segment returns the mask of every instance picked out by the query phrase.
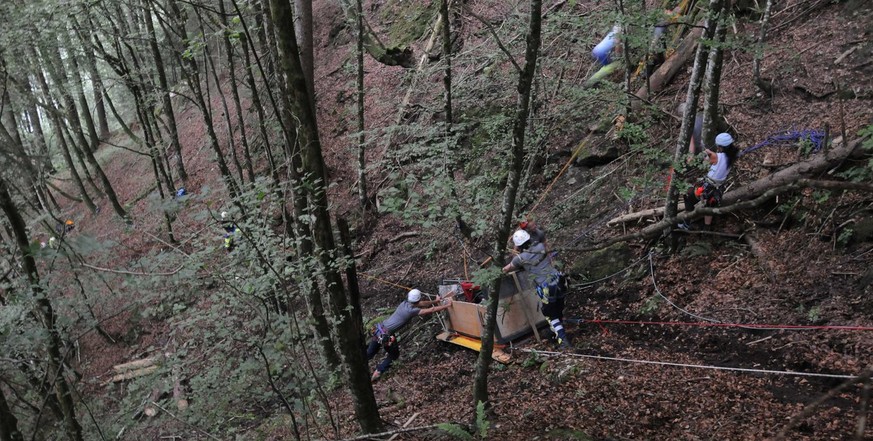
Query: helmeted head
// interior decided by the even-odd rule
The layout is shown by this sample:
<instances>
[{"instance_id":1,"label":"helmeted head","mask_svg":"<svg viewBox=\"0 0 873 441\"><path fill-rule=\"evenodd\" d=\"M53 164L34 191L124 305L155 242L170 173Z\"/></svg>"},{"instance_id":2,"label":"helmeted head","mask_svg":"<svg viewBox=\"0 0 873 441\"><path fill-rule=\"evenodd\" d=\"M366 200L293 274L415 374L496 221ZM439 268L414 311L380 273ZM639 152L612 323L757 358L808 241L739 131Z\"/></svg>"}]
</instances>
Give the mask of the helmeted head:
<instances>
[{"instance_id":1,"label":"helmeted head","mask_svg":"<svg viewBox=\"0 0 873 441\"><path fill-rule=\"evenodd\" d=\"M74 221L70 219L68 219L65 221L65 225L68 226L72 226L74 225Z\"/></svg>"},{"instance_id":2,"label":"helmeted head","mask_svg":"<svg viewBox=\"0 0 873 441\"><path fill-rule=\"evenodd\" d=\"M512 239L513 243L516 247L520 247L530 240L530 235L526 230L520 229L513 234Z\"/></svg>"},{"instance_id":3,"label":"helmeted head","mask_svg":"<svg viewBox=\"0 0 873 441\"><path fill-rule=\"evenodd\" d=\"M227 212L226 211L222 211L220 214L221 219L226 219L227 215Z\"/></svg>"},{"instance_id":4,"label":"helmeted head","mask_svg":"<svg viewBox=\"0 0 873 441\"><path fill-rule=\"evenodd\" d=\"M422 296L422 294L420 290L416 289L413 289L408 292L407 297L407 301L411 303L416 303L420 301Z\"/></svg>"},{"instance_id":5,"label":"helmeted head","mask_svg":"<svg viewBox=\"0 0 873 441\"><path fill-rule=\"evenodd\" d=\"M734 141L733 137L728 133L721 133L716 136L715 142L717 146L722 147L726 147L731 145Z\"/></svg>"}]
</instances>

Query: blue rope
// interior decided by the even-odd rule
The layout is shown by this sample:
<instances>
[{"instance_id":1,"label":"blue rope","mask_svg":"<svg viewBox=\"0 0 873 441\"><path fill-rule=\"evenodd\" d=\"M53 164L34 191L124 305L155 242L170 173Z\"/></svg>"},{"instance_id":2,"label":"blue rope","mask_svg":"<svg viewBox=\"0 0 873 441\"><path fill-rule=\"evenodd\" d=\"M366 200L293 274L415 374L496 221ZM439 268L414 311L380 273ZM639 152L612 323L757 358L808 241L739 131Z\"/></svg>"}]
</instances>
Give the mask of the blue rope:
<instances>
[{"instance_id":1,"label":"blue rope","mask_svg":"<svg viewBox=\"0 0 873 441\"><path fill-rule=\"evenodd\" d=\"M792 144L802 140L806 140L812 143L813 147L812 152L817 152L822 149L825 141L825 134L824 130L815 129L797 130L793 130L782 131L770 136L760 143L741 151L739 155L740 156L750 153L764 146Z\"/></svg>"}]
</instances>

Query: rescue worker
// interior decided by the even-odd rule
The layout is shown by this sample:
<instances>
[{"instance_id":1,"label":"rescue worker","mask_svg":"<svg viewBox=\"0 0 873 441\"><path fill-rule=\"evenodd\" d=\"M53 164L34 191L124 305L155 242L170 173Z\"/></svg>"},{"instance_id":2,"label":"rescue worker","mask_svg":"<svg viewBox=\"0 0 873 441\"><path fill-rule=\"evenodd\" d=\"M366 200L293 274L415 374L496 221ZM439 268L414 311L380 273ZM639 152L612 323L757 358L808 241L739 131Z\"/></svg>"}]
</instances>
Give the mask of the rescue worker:
<instances>
[{"instance_id":1,"label":"rescue worker","mask_svg":"<svg viewBox=\"0 0 873 441\"><path fill-rule=\"evenodd\" d=\"M570 348L570 342L562 325L564 302L566 291L566 282L562 273L552 266L551 261L543 243L534 243L530 234L522 229L518 229L512 236L513 243L518 254L503 269L504 273L522 270L527 271L531 280L536 287L536 292L542 304L542 313L548 318L550 327L554 334L557 345L561 348Z\"/></svg>"},{"instance_id":2,"label":"rescue worker","mask_svg":"<svg viewBox=\"0 0 873 441\"><path fill-rule=\"evenodd\" d=\"M366 350L366 357L369 362L378 352L380 348L384 348L387 355L377 366L371 377L371 381L376 382L382 375L400 355L396 333L413 318L419 316L424 316L448 309L452 304L452 298L447 296L444 303L442 297L438 296L436 300L422 300L422 292L417 289L412 289L407 294L407 299L401 302L389 318L376 325L372 331L371 338Z\"/></svg>"},{"instance_id":3,"label":"rescue worker","mask_svg":"<svg viewBox=\"0 0 873 441\"><path fill-rule=\"evenodd\" d=\"M684 197L686 212L690 212L698 202L702 201L705 207L718 207L725 189L725 181L739 152L733 144L734 140L729 133L721 133L715 138L716 152L704 148L710 167L707 175L694 186L688 189ZM712 216L707 214L704 218L705 229L710 229L712 221ZM678 226L684 229L691 228L686 222Z\"/></svg>"},{"instance_id":4,"label":"rescue worker","mask_svg":"<svg viewBox=\"0 0 873 441\"><path fill-rule=\"evenodd\" d=\"M224 247L227 252L231 251L235 245L234 240L236 232L236 227L233 221L228 218L228 213L224 211L220 213L222 227L225 231L224 237Z\"/></svg>"},{"instance_id":5,"label":"rescue worker","mask_svg":"<svg viewBox=\"0 0 873 441\"><path fill-rule=\"evenodd\" d=\"M526 231L531 237L532 243L531 245L534 245L538 243L542 243L545 247L546 243L546 239L544 231L535 224L533 220L526 220L519 222L519 228ZM546 245L546 252L548 252L548 248Z\"/></svg>"}]
</instances>

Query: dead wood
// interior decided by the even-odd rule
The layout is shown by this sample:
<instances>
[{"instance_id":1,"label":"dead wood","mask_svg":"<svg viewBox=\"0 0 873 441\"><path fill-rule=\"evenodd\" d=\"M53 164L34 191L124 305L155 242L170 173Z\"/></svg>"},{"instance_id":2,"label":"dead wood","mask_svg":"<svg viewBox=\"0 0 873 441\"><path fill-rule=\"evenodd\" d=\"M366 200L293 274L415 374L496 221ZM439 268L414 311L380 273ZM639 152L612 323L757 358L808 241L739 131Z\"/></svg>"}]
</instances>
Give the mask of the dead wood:
<instances>
[{"instance_id":1,"label":"dead wood","mask_svg":"<svg viewBox=\"0 0 873 441\"><path fill-rule=\"evenodd\" d=\"M136 360L129 362L113 366L113 370L118 373L122 373L130 371L137 370L151 366L155 365L161 357L157 356L153 356L144 359Z\"/></svg>"},{"instance_id":2,"label":"dead wood","mask_svg":"<svg viewBox=\"0 0 873 441\"><path fill-rule=\"evenodd\" d=\"M838 386L832 389L808 405L799 413L793 416L786 425L779 433L775 439L782 440L786 439L787 432L790 430L802 420L811 415L816 408L829 399L834 397L849 387L861 382L865 382L869 380L871 376L871 371L869 368L860 375L844 382Z\"/></svg>"},{"instance_id":3,"label":"dead wood","mask_svg":"<svg viewBox=\"0 0 873 441\"><path fill-rule=\"evenodd\" d=\"M635 100L633 106L636 110L644 100L648 100L650 94L655 94L661 91L678 72L682 67L694 54L699 40L704 30L702 24L705 22L701 21L689 33L682 41L671 56L650 76L648 89L646 86L640 88L635 95L640 100Z\"/></svg>"},{"instance_id":4,"label":"dead wood","mask_svg":"<svg viewBox=\"0 0 873 441\"><path fill-rule=\"evenodd\" d=\"M752 253L755 257L758 263L762 268L763 272L767 276L771 283L775 283L773 276L773 271L769 261L767 253L762 249L757 239L757 235L753 230L744 235L744 239L749 246Z\"/></svg>"},{"instance_id":5,"label":"dead wood","mask_svg":"<svg viewBox=\"0 0 873 441\"><path fill-rule=\"evenodd\" d=\"M105 385L111 383L123 381L143 376L148 375L158 370L158 366L150 366L144 368L130 371L122 373L115 375L109 380L103 383Z\"/></svg>"}]
</instances>

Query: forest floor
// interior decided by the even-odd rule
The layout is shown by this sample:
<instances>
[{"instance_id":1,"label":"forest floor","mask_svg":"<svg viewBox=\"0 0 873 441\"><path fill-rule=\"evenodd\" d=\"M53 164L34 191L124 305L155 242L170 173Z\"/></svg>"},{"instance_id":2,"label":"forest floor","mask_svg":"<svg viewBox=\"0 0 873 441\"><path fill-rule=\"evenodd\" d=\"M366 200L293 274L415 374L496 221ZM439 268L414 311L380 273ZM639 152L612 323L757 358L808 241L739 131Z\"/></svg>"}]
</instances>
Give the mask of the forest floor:
<instances>
[{"instance_id":1,"label":"forest floor","mask_svg":"<svg viewBox=\"0 0 873 441\"><path fill-rule=\"evenodd\" d=\"M843 383L846 379L767 373L788 371L853 376L868 368L873 353L871 288L858 289L858 281L873 262L871 242L838 247L836 227L870 205L869 198L842 200L836 207L815 205L813 192L803 192L803 216L763 210L716 218L715 231L737 234L757 223L756 240L763 253L755 256L744 241L699 233L682 235L683 251L669 254L665 248L634 245L634 266L621 275L595 284L573 279L565 313L574 349L552 354L552 346L527 339L513 343L511 363L493 365L488 385L494 405L488 439L743 440L772 439L790 422L787 439L842 440L853 437L862 407L862 387L855 385L830 395L809 414L801 415L804 407ZM728 52L721 89L729 123L737 130L744 148L788 128L844 127L849 137L871 122L873 30L873 5L861 1L827 2L805 14L798 14L812 2L789 0L777 3L763 76L776 79L776 95L766 100L752 84L750 53ZM477 353L434 340L440 329L436 320L415 321L403 338L401 360L374 386L382 417L391 426L401 426L415 416L411 426L472 420L471 383ZM330 197L337 212L350 212L355 203L347 110L352 103L349 79L336 74L350 58L352 41L336 43L329 34L342 12L334 2L316 1L319 116L328 166L335 184ZM439 246L429 261L410 249L424 249L439 230L391 241L410 227L387 215L357 238L359 249L368 257L360 269L404 286L416 286L433 293L440 278L462 277L464 265L456 242ZM76 218L79 230L104 240L112 238L119 243L100 265L119 266L162 246L153 239L163 222L153 213L154 195L143 198L132 208L137 223L132 229L110 216L106 205L101 215ZM93 335L82 341L82 351L92 361L82 368L86 377L99 378L146 347L165 344L169 331L161 322L145 322L136 344L110 345ZM206 186L222 192L196 109L178 115L192 191L204 194ZM367 119L375 125L391 124L396 112L403 69L382 66L367 58ZM107 160L107 172L122 200L132 201L148 190L150 170L143 162L116 153ZM762 151L742 157L734 177L747 182L797 160L796 149ZM365 314L371 317L400 302L404 290L367 279L361 285ZM553 247L575 245L583 232L601 239L623 233L604 224L552 228L547 219L541 222ZM679 326L675 323L709 321L721 323L868 327L868 330L770 330L707 326ZM350 397L344 390L333 391L333 401L343 437L353 437L357 429ZM673 109L684 98L688 73L681 74L657 100L662 109ZM583 184L571 180L584 172L571 170L544 203L557 204ZM178 237L192 236L204 227L203 221L182 215L176 225ZM831 92L838 83L867 97L839 100ZM225 201L207 195L195 200L197 206L217 210ZM397 439L446 439L440 432L417 432ZM756 23L741 19L734 32L755 35ZM105 323L111 332L125 332L126 315ZM660 325L596 323L605 320L668 322ZM126 302L121 298L95 312L108 315ZM619 361L614 358L681 364L685 367ZM616 181L634 173L632 165L612 176ZM861 439L873 439L873 424L867 424ZM747 369L738 371L695 368L691 365ZM659 135L672 141L679 125ZM560 257L570 265L576 257L569 253ZM838 65L833 62L857 45ZM280 430L269 439L283 439Z\"/></svg>"}]
</instances>

